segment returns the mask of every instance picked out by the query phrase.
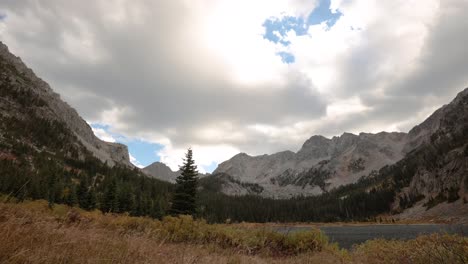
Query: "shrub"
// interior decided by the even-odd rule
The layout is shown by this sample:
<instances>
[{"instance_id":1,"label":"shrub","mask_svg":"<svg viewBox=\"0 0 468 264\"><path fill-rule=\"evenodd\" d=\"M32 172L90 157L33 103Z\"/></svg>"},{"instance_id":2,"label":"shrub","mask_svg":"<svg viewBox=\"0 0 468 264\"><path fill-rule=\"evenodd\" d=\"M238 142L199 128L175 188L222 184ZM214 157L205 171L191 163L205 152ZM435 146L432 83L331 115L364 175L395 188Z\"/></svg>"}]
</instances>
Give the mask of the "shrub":
<instances>
[{"instance_id":1,"label":"shrub","mask_svg":"<svg viewBox=\"0 0 468 264\"><path fill-rule=\"evenodd\" d=\"M419 263L423 264L432 263L450 263L455 264L468 262L468 238L456 235L440 234L432 234L428 235L420 236L414 240L404 241L378 239L369 241L355 248L354 255L358 262L371 263Z\"/></svg>"}]
</instances>

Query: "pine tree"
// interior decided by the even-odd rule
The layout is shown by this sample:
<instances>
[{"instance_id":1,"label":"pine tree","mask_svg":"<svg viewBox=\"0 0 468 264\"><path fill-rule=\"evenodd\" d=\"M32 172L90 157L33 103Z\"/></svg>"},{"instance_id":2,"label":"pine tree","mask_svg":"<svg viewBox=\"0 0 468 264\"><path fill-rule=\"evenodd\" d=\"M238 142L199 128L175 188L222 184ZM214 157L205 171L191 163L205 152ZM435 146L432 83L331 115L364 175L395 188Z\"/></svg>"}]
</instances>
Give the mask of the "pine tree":
<instances>
[{"instance_id":1,"label":"pine tree","mask_svg":"<svg viewBox=\"0 0 468 264\"><path fill-rule=\"evenodd\" d=\"M66 194L64 198L67 205L72 206L76 205L78 202L78 197L76 192L76 188L73 184L71 187L66 188L65 194L66 192Z\"/></svg>"},{"instance_id":2,"label":"pine tree","mask_svg":"<svg viewBox=\"0 0 468 264\"><path fill-rule=\"evenodd\" d=\"M94 190L94 188L91 188L88 193L87 198L87 203L88 207L85 209L89 210L93 210L96 209L97 205L97 199L96 194Z\"/></svg>"},{"instance_id":3,"label":"pine tree","mask_svg":"<svg viewBox=\"0 0 468 264\"><path fill-rule=\"evenodd\" d=\"M88 184L86 178L82 178L80 182L76 191L76 195L77 193L79 207L86 209L88 208L88 197L87 199L88 191Z\"/></svg>"},{"instance_id":4,"label":"pine tree","mask_svg":"<svg viewBox=\"0 0 468 264\"><path fill-rule=\"evenodd\" d=\"M181 172L181 174L177 177L175 191L173 197L172 204L170 212L173 215L195 215L196 209L196 194L198 179L198 174L197 167L193 159L192 149L189 148L186 155L182 166L179 167Z\"/></svg>"},{"instance_id":5,"label":"pine tree","mask_svg":"<svg viewBox=\"0 0 468 264\"><path fill-rule=\"evenodd\" d=\"M100 206L101 211L106 212L116 212L117 209L118 211L118 198L117 200L118 194L117 189L117 185L115 181L111 181L105 190L103 194L102 199L100 203L101 208Z\"/></svg>"}]
</instances>

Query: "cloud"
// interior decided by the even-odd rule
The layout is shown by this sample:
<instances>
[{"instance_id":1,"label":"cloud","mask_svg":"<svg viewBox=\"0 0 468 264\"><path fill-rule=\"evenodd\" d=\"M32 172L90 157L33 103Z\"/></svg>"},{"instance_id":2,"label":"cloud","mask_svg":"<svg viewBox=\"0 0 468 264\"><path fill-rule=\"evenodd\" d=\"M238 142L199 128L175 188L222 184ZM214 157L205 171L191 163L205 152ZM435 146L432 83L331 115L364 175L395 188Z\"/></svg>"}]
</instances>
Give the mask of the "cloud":
<instances>
[{"instance_id":1,"label":"cloud","mask_svg":"<svg viewBox=\"0 0 468 264\"><path fill-rule=\"evenodd\" d=\"M130 161L132 164L139 168L144 168L145 166L140 163L131 153L129 153Z\"/></svg>"},{"instance_id":2,"label":"cloud","mask_svg":"<svg viewBox=\"0 0 468 264\"><path fill-rule=\"evenodd\" d=\"M226 160L239 153L240 150L228 145L218 144L220 145L195 145L191 146L193 150L193 157L198 167L198 171L202 173L210 172L214 169L212 165L214 163L218 164ZM160 157L160 161L168 165L173 171L177 171L182 164L186 153L188 149L178 148L174 148L171 144L167 144L158 154Z\"/></svg>"},{"instance_id":3,"label":"cloud","mask_svg":"<svg viewBox=\"0 0 468 264\"><path fill-rule=\"evenodd\" d=\"M95 135L100 139L107 142L116 142L115 138L109 133L104 129L102 128L92 127L92 129Z\"/></svg>"},{"instance_id":4,"label":"cloud","mask_svg":"<svg viewBox=\"0 0 468 264\"><path fill-rule=\"evenodd\" d=\"M456 93L468 84L466 54L467 2L458 0L383 1L363 0L329 1L273 1L269 0L209 1L162 0L67 2L57 0L41 1L9 1L0 2L0 14L6 14L0 22L0 37L14 53L20 56L89 122L109 124L112 130L126 136L164 145L158 155L173 168L177 167L187 147L192 146L203 169L240 151L255 155L287 149L296 150L312 134L331 136L347 132L390 130L406 130L420 122L434 109L454 97ZM336 14L332 24L323 23L307 25L304 33L288 26L284 32L270 32L289 44L276 43L264 38L266 21L305 21L318 5L324 14ZM324 8L328 3L331 13Z\"/></svg>"}]
</instances>

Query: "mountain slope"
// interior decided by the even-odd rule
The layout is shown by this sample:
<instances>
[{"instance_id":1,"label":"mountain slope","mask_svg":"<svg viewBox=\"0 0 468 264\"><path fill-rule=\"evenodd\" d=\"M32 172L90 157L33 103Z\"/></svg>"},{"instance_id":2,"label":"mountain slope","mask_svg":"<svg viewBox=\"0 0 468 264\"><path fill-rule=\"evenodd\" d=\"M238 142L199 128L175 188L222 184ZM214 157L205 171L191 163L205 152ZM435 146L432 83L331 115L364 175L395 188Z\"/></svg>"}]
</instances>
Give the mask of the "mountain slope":
<instances>
[{"instance_id":1,"label":"mountain slope","mask_svg":"<svg viewBox=\"0 0 468 264\"><path fill-rule=\"evenodd\" d=\"M370 134L362 133L358 135L346 133L341 136L330 139L320 136L314 136L305 142L300 150L296 153L289 151L282 152L271 155L265 155L253 157L243 153L237 155L227 161L220 164L213 174L223 173L230 175L233 179L245 183L257 184L263 187L262 196L269 197L285 198L300 195L318 195L335 187L356 182L360 177L368 175L386 165L395 163L404 156L404 147L407 141L407 135L403 133L389 133L383 132L378 134ZM245 194L230 188L223 188L224 192L230 194Z\"/></svg>"},{"instance_id":2,"label":"mountain slope","mask_svg":"<svg viewBox=\"0 0 468 264\"><path fill-rule=\"evenodd\" d=\"M459 94L451 104L442 107L421 124L412 129L409 133L391 133L383 132L376 134L363 133L356 135L345 133L341 136L330 139L320 136L314 136L305 142L302 147L297 153L286 151L270 155L265 155L252 157L243 152L220 164L213 174L214 176L219 175L221 182L221 191L230 195L256 194L266 197L285 198L301 195L318 195L340 186L357 182L361 177L373 175L384 166L394 164L399 161L412 151L423 145L432 143L434 138L444 134L458 133L465 119L468 114L463 106L468 94L466 90ZM256 192L252 192L251 189L242 188L242 184L253 184L258 185L262 188L255 188ZM460 167L460 164L452 166Z\"/></svg>"},{"instance_id":3,"label":"mountain slope","mask_svg":"<svg viewBox=\"0 0 468 264\"><path fill-rule=\"evenodd\" d=\"M409 131L410 142L419 142L420 146L405 158L406 163L399 166L413 167L407 175L402 175L406 183L399 192L393 205L393 211L402 212L402 218L430 218L454 215L468 217L468 94L468 89L465 89L449 104L442 107L421 124ZM449 209L455 207L459 208L455 213ZM416 165L408 165L413 162ZM450 207L450 203L456 203Z\"/></svg>"},{"instance_id":4,"label":"mountain slope","mask_svg":"<svg viewBox=\"0 0 468 264\"><path fill-rule=\"evenodd\" d=\"M111 143L102 141L95 136L91 128L78 114L75 110L62 100L59 95L52 90L48 84L36 76L33 71L24 65L21 59L10 53L6 45L0 42L0 84L1 88L0 107L0 113L2 119L6 118L19 120L24 123L31 122L30 126L34 126L33 119L35 117L52 122L56 122L64 124L66 128L70 130L83 146L101 161L106 162L110 165L121 164L131 167L133 167L129 160L128 150L126 146L118 143ZM4 128L3 135L7 128ZM52 141L56 139L49 139Z\"/></svg>"},{"instance_id":5,"label":"mountain slope","mask_svg":"<svg viewBox=\"0 0 468 264\"><path fill-rule=\"evenodd\" d=\"M178 177L180 173L178 172L173 172L168 166L161 162L155 162L142 169L143 172L148 175L155 178L168 182L175 183L176 178Z\"/></svg>"},{"instance_id":6,"label":"mountain slope","mask_svg":"<svg viewBox=\"0 0 468 264\"><path fill-rule=\"evenodd\" d=\"M424 222L439 221L464 224L468 224L468 88L460 93L452 102L438 110L425 121L405 135L407 142L403 149L412 148L400 160L393 164L384 166L377 171L358 179L355 183L344 185L317 196L299 196L292 199L274 199L257 195L263 193L263 186L249 183L240 182L230 175L225 173L215 174L202 180L201 202L204 206L203 217L212 221L223 221L228 218L232 221L275 222L295 222L312 221L327 222L356 220L361 221L373 221L399 219L406 220L411 219ZM310 155L322 156L327 153L317 146L328 145L330 141L322 137L314 137L310 143L313 147ZM237 193L239 188L251 195L235 196L219 193L234 188ZM252 157L243 154L237 156L252 161ZM242 169L242 158L237 165ZM288 153L286 155L293 156L298 154Z\"/></svg>"},{"instance_id":7,"label":"mountain slope","mask_svg":"<svg viewBox=\"0 0 468 264\"><path fill-rule=\"evenodd\" d=\"M176 178L180 175L180 171L172 171L170 167L169 167L165 164L161 162L158 161L153 163L142 169L142 172L146 174L148 176L160 180L171 183L175 183L176 182ZM198 174L198 178L202 178L207 176L210 174L199 173Z\"/></svg>"},{"instance_id":8,"label":"mountain slope","mask_svg":"<svg viewBox=\"0 0 468 264\"><path fill-rule=\"evenodd\" d=\"M25 199L46 199L50 206L59 203L77 206L89 210L99 209L104 212L114 212L156 217L161 217L169 207L169 198L172 185L146 176L130 164L126 146L102 141L95 137L91 129L83 119L41 80L16 57L8 52L7 47L0 43L0 195L4 195L5 200L14 199L21 201Z\"/></svg>"}]
</instances>

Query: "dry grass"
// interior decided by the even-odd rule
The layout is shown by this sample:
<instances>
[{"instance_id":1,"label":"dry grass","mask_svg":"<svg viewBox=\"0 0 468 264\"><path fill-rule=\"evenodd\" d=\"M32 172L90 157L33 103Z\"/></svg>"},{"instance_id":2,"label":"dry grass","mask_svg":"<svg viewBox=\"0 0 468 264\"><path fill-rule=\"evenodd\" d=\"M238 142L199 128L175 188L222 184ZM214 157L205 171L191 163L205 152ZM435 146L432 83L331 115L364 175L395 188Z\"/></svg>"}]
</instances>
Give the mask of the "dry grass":
<instances>
[{"instance_id":1,"label":"dry grass","mask_svg":"<svg viewBox=\"0 0 468 264\"><path fill-rule=\"evenodd\" d=\"M380 239L369 241L355 248L353 254L356 259L360 259L367 263L373 263L418 264L439 263L437 264L454 263L468 263L468 239L462 237L444 234L432 234L419 237L413 240L405 241L386 240Z\"/></svg>"},{"instance_id":2,"label":"dry grass","mask_svg":"<svg viewBox=\"0 0 468 264\"><path fill-rule=\"evenodd\" d=\"M0 204L0 263L283 263L287 260L291 263L315 263L324 258L329 259L329 263L335 263L340 261L339 257L326 242L326 238L316 232L288 236L280 235L270 231L222 225L209 225L202 221L193 221L190 217L177 218L169 217L163 221L120 215L103 215L99 212L87 212L58 205L51 210L43 200L19 204ZM316 252L316 254L307 254L307 252Z\"/></svg>"},{"instance_id":3,"label":"dry grass","mask_svg":"<svg viewBox=\"0 0 468 264\"><path fill-rule=\"evenodd\" d=\"M34 201L20 204L0 203L0 263L191 263L336 263L468 263L468 239L457 236L427 236L406 242L378 240L367 242L351 252L340 250L326 242L326 237L315 231L286 236L264 229L247 225L209 225L202 221L195 221L190 218L167 218L163 221L120 215L103 215L99 212L87 212L59 205L50 210L45 201Z\"/></svg>"}]
</instances>

